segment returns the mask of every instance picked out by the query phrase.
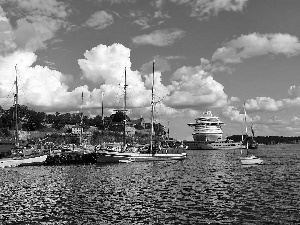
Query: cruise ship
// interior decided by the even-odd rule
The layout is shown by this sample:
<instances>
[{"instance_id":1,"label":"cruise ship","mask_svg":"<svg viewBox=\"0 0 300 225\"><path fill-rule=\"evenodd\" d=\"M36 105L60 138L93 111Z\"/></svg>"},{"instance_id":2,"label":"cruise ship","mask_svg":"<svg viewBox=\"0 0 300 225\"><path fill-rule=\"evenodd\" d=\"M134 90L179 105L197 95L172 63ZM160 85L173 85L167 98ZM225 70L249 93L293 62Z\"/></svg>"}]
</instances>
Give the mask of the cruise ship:
<instances>
[{"instance_id":1,"label":"cruise ship","mask_svg":"<svg viewBox=\"0 0 300 225\"><path fill-rule=\"evenodd\" d=\"M195 119L195 123L190 123L187 125L193 128L193 137L194 141L185 141L184 144L188 146L188 149L196 150L197 149L201 150L228 149L237 149L242 147L240 142L234 142L228 139L224 139L223 136L222 126L224 123L220 121L219 117L213 116L211 111L205 111L201 117Z\"/></svg>"}]
</instances>

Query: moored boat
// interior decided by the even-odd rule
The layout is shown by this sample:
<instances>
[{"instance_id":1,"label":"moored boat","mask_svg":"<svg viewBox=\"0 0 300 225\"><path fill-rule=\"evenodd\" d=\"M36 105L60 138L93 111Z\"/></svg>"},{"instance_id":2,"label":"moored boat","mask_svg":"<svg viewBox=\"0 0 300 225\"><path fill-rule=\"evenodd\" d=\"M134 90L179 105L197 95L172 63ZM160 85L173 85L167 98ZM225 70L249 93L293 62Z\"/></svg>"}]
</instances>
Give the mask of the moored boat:
<instances>
[{"instance_id":1,"label":"moored boat","mask_svg":"<svg viewBox=\"0 0 300 225\"><path fill-rule=\"evenodd\" d=\"M242 165L252 165L263 164L263 160L260 158L253 155L249 155L249 150L248 152L249 146L249 142L247 138L247 127L246 118L247 116L245 106L245 102L244 105L244 113L243 126L245 126L246 136L246 138L241 141L246 145L244 145L245 147L241 149L241 155L240 160ZM243 156L243 149L246 149L246 156ZM253 136L252 137L253 139L254 133L252 126L251 127ZM242 137L243 139L243 134Z\"/></svg>"},{"instance_id":2,"label":"moored boat","mask_svg":"<svg viewBox=\"0 0 300 225\"><path fill-rule=\"evenodd\" d=\"M227 140L219 140L215 142L211 142L193 141L184 141L184 144L189 147L187 148L190 150L225 150L236 149L240 149L242 146L241 142L234 142L231 140L225 139Z\"/></svg>"},{"instance_id":3,"label":"moored boat","mask_svg":"<svg viewBox=\"0 0 300 225\"><path fill-rule=\"evenodd\" d=\"M136 148L132 149L127 147L126 142L125 136L126 132L126 89L128 85L126 83L126 67L125 69L124 100L124 109L119 111L124 111L124 127L123 144L121 152L115 151L108 151L108 149L104 149L97 153L97 163L107 163L130 162L134 162L157 161L183 160L187 157L186 148L184 147L172 147L166 146L162 147L160 142L155 144L153 139L154 125L154 103L155 105L154 98L154 66L155 62L153 62L152 90L151 111L151 126L150 143L147 149Z\"/></svg>"},{"instance_id":4,"label":"moored boat","mask_svg":"<svg viewBox=\"0 0 300 225\"><path fill-rule=\"evenodd\" d=\"M244 165L252 165L259 164L263 164L263 160L262 159L257 157L253 155L248 155L250 156L240 157L241 164Z\"/></svg>"},{"instance_id":5,"label":"moored boat","mask_svg":"<svg viewBox=\"0 0 300 225\"><path fill-rule=\"evenodd\" d=\"M36 151L32 148L22 147L19 144L18 120L18 106L19 108L18 99L18 88L17 69L15 66L16 73L15 88L14 100L15 112L15 139L14 148L11 149L10 153L11 155L6 158L1 159L0 163L0 167L2 168L9 167L24 166L40 164L46 163L45 162L47 158L47 153L42 151Z\"/></svg>"}]
</instances>

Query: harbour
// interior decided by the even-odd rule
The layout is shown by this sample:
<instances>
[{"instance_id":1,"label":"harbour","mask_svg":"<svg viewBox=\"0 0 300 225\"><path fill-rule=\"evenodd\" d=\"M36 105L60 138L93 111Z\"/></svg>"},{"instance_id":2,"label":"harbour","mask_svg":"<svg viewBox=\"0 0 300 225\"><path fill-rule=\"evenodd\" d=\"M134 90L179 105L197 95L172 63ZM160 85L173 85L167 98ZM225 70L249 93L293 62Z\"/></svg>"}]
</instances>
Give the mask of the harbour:
<instances>
[{"instance_id":1,"label":"harbour","mask_svg":"<svg viewBox=\"0 0 300 225\"><path fill-rule=\"evenodd\" d=\"M117 0L64 1L60 0L5 0L0 3L0 210L0 225L179 225L225 224L236 225L263 225L300 224L300 63L299 1L265 0L170 0L131 1Z\"/></svg>"},{"instance_id":2,"label":"harbour","mask_svg":"<svg viewBox=\"0 0 300 225\"><path fill-rule=\"evenodd\" d=\"M263 165L241 166L238 159L240 153L236 150L187 151L189 156L185 161L150 162L107 164L81 164L17 167L0 170L1 193L0 212L0 221L5 224L159 224L297 224L300 220L298 212L300 199L300 168L299 145L281 145L261 146L257 149L250 150L265 160Z\"/></svg>"}]
</instances>

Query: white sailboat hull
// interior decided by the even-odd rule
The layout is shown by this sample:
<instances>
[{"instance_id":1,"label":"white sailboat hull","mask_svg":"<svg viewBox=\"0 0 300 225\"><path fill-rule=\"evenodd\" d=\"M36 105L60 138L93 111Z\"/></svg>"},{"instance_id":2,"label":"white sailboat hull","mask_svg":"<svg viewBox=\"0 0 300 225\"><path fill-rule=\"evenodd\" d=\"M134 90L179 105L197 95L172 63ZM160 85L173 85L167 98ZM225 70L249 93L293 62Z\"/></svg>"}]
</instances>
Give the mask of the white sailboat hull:
<instances>
[{"instance_id":1,"label":"white sailboat hull","mask_svg":"<svg viewBox=\"0 0 300 225\"><path fill-rule=\"evenodd\" d=\"M40 156L34 156L23 158L13 158L2 160L0 162L0 168L13 167L23 166L40 165L45 163L47 158L47 155L42 155Z\"/></svg>"},{"instance_id":2,"label":"white sailboat hull","mask_svg":"<svg viewBox=\"0 0 300 225\"><path fill-rule=\"evenodd\" d=\"M163 153L158 153L154 155L153 154L143 153L129 153L111 152L107 152L105 153L100 153L97 157L97 163L109 163L130 162L136 162L157 161L163 161L178 160L182 160L186 158L187 157L187 153L175 153L171 154Z\"/></svg>"}]
</instances>

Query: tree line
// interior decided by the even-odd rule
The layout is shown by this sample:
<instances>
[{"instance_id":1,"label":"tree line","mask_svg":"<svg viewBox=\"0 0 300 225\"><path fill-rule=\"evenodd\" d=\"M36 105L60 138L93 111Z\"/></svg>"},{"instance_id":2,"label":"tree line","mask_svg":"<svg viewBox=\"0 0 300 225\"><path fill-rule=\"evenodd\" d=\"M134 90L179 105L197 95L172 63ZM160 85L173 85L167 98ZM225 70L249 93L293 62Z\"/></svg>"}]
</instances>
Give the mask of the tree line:
<instances>
[{"instance_id":1,"label":"tree line","mask_svg":"<svg viewBox=\"0 0 300 225\"><path fill-rule=\"evenodd\" d=\"M102 118L102 116L98 115L92 118L86 116L81 113L61 113L57 112L53 114L48 114L44 112L37 112L23 105L17 105L18 116L16 118L16 107L12 107L6 110L4 110L0 105L0 135L8 135L10 130L14 130L17 123L18 129L26 131L41 131L50 125L53 129L60 130L67 125L79 125L86 129L90 127L90 126L94 126L101 130L123 131L124 127L123 123L124 123L125 118L128 123L132 120L121 111L117 111L113 114L109 116ZM160 133L165 133L163 125L159 124L154 124L154 131ZM134 127L139 130L144 129L150 129L149 124L146 124L146 127L142 127L138 124L134 125Z\"/></svg>"}]
</instances>

